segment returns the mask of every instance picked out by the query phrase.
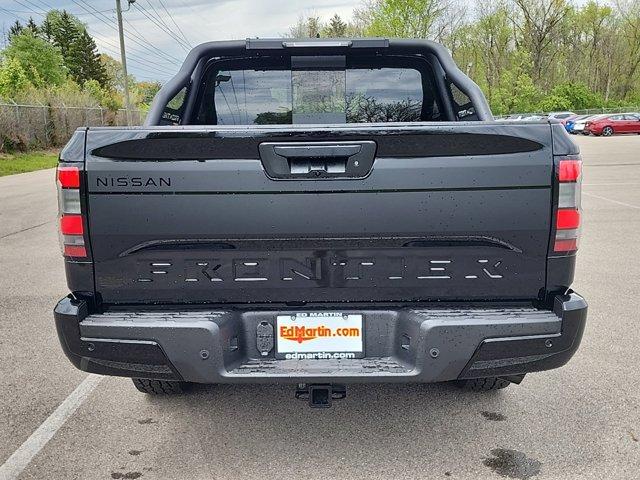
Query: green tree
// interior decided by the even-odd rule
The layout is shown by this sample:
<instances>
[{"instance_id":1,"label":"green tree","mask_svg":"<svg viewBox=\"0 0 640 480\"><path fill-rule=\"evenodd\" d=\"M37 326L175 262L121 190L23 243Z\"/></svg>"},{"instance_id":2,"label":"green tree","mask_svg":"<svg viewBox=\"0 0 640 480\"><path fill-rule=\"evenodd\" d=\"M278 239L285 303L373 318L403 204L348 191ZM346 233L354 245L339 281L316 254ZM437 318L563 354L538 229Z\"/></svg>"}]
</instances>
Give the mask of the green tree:
<instances>
[{"instance_id":1,"label":"green tree","mask_svg":"<svg viewBox=\"0 0 640 480\"><path fill-rule=\"evenodd\" d=\"M316 38L320 36L320 33L323 28L323 24L318 16L311 15L306 17L302 16L299 17L297 23L289 29L289 36L293 38Z\"/></svg>"},{"instance_id":2,"label":"green tree","mask_svg":"<svg viewBox=\"0 0 640 480\"><path fill-rule=\"evenodd\" d=\"M80 85L91 79L96 80L102 86L107 86L107 75L103 65L100 61L100 57L95 42L88 32L85 25L75 17L66 11L52 10L47 15L41 28L44 35L54 46L58 47L64 59L64 63L68 70L70 77Z\"/></svg>"},{"instance_id":3,"label":"green tree","mask_svg":"<svg viewBox=\"0 0 640 480\"><path fill-rule=\"evenodd\" d=\"M573 109L571 102L566 97L560 96L552 94L545 96L538 105L538 109L543 112L560 111L568 111Z\"/></svg>"},{"instance_id":4,"label":"green tree","mask_svg":"<svg viewBox=\"0 0 640 480\"><path fill-rule=\"evenodd\" d=\"M480 85L496 113L522 113L553 109L579 109L629 105L637 108L640 101L640 0L475 0L469 3L450 0L362 0L350 19L336 17L327 20L317 17L301 18L291 32L300 37L312 36L320 24L322 36L336 36L344 31L344 36L369 36L423 38L434 39L449 48L458 66ZM473 6L473 14L467 15L460 5Z\"/></svg>"},{"instance_id":5,"label":"green tree","mask_svg":"<svg viewBox=\"0 0 640 480\"><path fill-rule=\"evenodd\" d=\"M620 76L620 82L618 88L618 97L622 99L628 99L629 93L637 89L640 82L640 1L636 0L616 0L615 2L620 18L620 29L617 33L623 40L625 48L623 60L621 63L619 72Z\"/></svg>"},{"instance_id":6,"label":"green tree","mask_svg":"<svg viewBox=\"0 0 640 480\"><path fill-rule=\"evenodd\" d=\"M21 23L17 20L10 26L8 33L8 39L11 40L11 38L20 34L21 34L24 28Z\"/></svg>"},{"instance_id":7,"label":"green tree","mask_svg":"<svg viewBox=\"0 0 640 480\"><path fill-rule=\"evenodd\" d=\"M162 85L158 82L138 82L135 87L137 91L140 98L140 102L144 105L150 105L156 95L160 89Z\"/></svg>"},{"instance_id":8,"label":"green tree","mask_svg":"<svg viewBox=\"0 0 640 480\"><path fill-rule=\"evenodd\" d=\"M90 79L84 83L82 91L87 94L103 107L109 110L115 111L123 107L123 103L121 97L114 90L104 89L96 79Z\"/></svg>"},{"instance_id":9,"label":"green tree","mask_svg":"<svg viewBox=\"0 0 640 480\"><path fill-rule=\"evenodd\" d=\"M33 19L33 18L30 17L25 27L27 29L31 31L36 36L40 34L40 30L38 26Z\"/></svg>"},{"instance_id":10,"label":"green tree","mask_svg":"<svg viewBox=\"0 0 640 480\"><path fill-rule=\"evenodd\" d=\"M369 11L370 24L366 30L367 36L386 36L403 38L436 38L438 24L444 17L451 4L443 0L379 0L369 5Z\"/></svg>"},{"instance_id":11,"label":"green tree","mask_svg":"<svg viewBox=\"0 0 640 480\"><path fill-rule=\"evenodd\" d=\"M618 32L620 22L612 8L607 5L601 5L594 1L591 1L581 8L574 8L567 20L562 42L560 46L561 54L554 65L556 82L577 82L586 85L589 89L607 98L612 92L612 88L618 80L620 73L615 71L615 66L622 64L625 46L620 40Z\"/></svg>"},{"instance_id":12,"label":"green tree","mask_svg":"<svg viewBox=\"0 0 640 480\"><path fill-rule=\"evenodd\" d=\"M342 20L340 16L336 13L329 21L328 25L323 28L322 33L322 37L337 38L344 37L346 34L348 25Z\"/></svg>"},{"instance_id":13,"label":"green tree","mask_svg":"<svg viewBox=\"0 0 640 480\"><path fill-rule=\"evenodd\" d=\"M311 38L315 38L320 37L320 33L322 26L319 17L315 16L310 16L307 21L307 36Z\"/></svg>"},{"instance_id":14,"label":"green tree","mask_svg":"<svg viewBox=\"0 0 640 480\"><path fill-rule=\"evenodd\" d=\"M82 87L83 91L89 94L97 100L101 102L103 94L103 91L101 85L97 81L92 79L85 82Z\"/></svg>"},{"instance_id":15,"label":"green tree","mask_svg":"<svg viewBox=\"0 0 640 480\"><path fill-rule=\"evenodd\" d=\"M23 32L12 37L10 42L4 52L5 58L17 61L21 66L28 76L31 83L37 87L41 87L60 85L63 83L66 77L66 73L62 56L57 48L41 38L37 37L29 30L24 30Z\"/></svg>"},{"instance_id":16,"label":"green tree","mask_svg":"<svg viewBox=\"0 0 640 480\"><path fill-rule=\"evenodd\" d=\"M590 90L584 83L564 82L553 87L550 93L551 96L564 99L569 106L564 109L580 110L584 109L601 107L605 104L603 98L598 94Z\"/></svg>"},{"instance_id":17,"label":"green tree","mask_svg":"<svg viewBox=\"0 0 640 480\"><path fill-rule=\"evenodd\" d=\"M124 74L121 62L106 54L100 54L100 61L105 70L107 80L106 89L114 89L121 92L124 92ZM134 75L128 74L129 85L134 85L136 82Z\"/></svg>"},{"instance_id":18,"label":"green tree","mask_svg":"<svg viewBox=\"0 0 640 480\"><path fill-rule=\"evenodd\" d=\"M551 84L553 80L551 65L557 61L557 57L561 43L564 23L572 11L572 7L567 0L514 0L520 17L516 19L515 26L521 34L517 40L529 53L532 64L531 77L539 84Z\"/></svg>"},{"instance_id":19,"label":"green tree","mask_svg":"<svg viewBox=\"0 0 640 480\"><path fill-rule=\"evenodd\" d=\"M483 89L490 102L496 89L504 85L505 81L504 74L515 66L517 53L513 39L512 9L506 1L492 2L479 2L476 21L460 28L449 38L449 44L454 58L460 67L466 70Z\"/></svg>"},{"instance_id":20,"label":"green tree","mask_svg":"<svg viewBox=\"0 0 640 480\"><path fill-rule=\"evenodd\" d=\"M97 47L93 39L86 30L82 30L69 50L68 60L65 62L68 66L71 77L78 83L82 85L89 80L94 80L104 87L108 85L108 79L106 70L100 60L100 55L97 51Z\"/></svg>"},{"instance_id":21,"label":"green tree","mask_svg":"<svg viewBox=\"0 0 640 480\"><path fill-rule=\"evenodd\" d=\"M26 73L19 61L13 57L1 63L0 66L0 97L12 99L18 94L24 91L29 87L30 83Z\"/></svg>"},{"instance_id":22,"label":"green tree","mask_svg":"<svg viewBox=\"0 0 640 480\"><path fill-rule=\"evenodd\" d=\"M288 29L286 35L292 38L342 37L366 37L365 30L369 24L368 16L371 13L367 10L355 9L352 21L346 22L336 13L326 24L319 17L314 15L308 16L300 16L295 24Z\"/></svg>"},{"instance_id":23,"label":"green tree","mask_svg":"<svg viewBox=\"0 0 640 480\"><path fill-rule=\"evenodd\" d=\"M514 65L508 70L502 72L500 84L495 90L495 92L490 102L492 109L496 114L501 115L509 113L521 113L539 111L538 101L541 95L540 91L529 74L531 63L527 52L521 51L515 52Z\"/></svg>"},{"instance_id":24,"label":"green tree","mask_svg":"<svg viewBox=\"0 0 640 480\"><path fill-rule=\"evenodd\" d=\"M42 26L42 31L46 39L59 49L66 62L70 59L70 52L73 44L78 38L80 33L84 28L83 24L74 16L65 11L51 10L44 19Z\"/></svg>"}]
</instances>

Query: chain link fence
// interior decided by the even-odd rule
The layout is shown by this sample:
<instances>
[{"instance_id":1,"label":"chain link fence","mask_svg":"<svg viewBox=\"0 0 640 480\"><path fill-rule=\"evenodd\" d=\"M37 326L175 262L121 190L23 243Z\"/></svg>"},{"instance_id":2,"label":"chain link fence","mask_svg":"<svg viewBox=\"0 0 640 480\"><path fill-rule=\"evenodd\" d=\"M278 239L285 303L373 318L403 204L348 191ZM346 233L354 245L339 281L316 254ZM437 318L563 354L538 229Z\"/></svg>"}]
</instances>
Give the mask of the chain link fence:
<instances>
[{"instance_id":1,"label":"chain link fence","mask_svg":"<svg viewBox=\"0 0 640 480\"><path fill-rule=\"evenodd\" d=\"M114 126L141 125L144 121L146 112L138 110L130 110L128 115L125 109L113 111L98 107L83 107L59 105L55 106L47 105L35 105L19 104L11 101L7 103L0 103L0 152L10 150L22 150L50 148L63 146L77 128L85 126Z\"/></svg>"},{"instance_id":2,"label":"chain link fence","mask_svg":"<svg viewBox=\"0 0 640 480\"><path fill-rule=\"evenodd\" d=\"M141 125L144 121L147 112L139 110L130 110L127 120L127 112L124 108L116 111L109 110L99 107L85 107L58 105L57 106L45 105L21 104L10 101L0 103L0 152L11 150L18 150L41 149L64 146L76 128L87 126L114 126ZM620 108L598 108L574 111L577 114L640 113L640 106ZM532 112L524 115L543 115L543 112ZM500 116L495 118L505 118L516 114Z\"/></svg>"},{"instance_id":3,"label":"chain link fence","mask_svg":"<svg viewBox=\"0 0 640 480\"><path fill-rule=\"evenodd\" d=\"M633 106L629 107L600 108L576 110L572 111L577 115L585 115L606 114L629 113L640 113L640 106ZM510 117L525 116L529 116L538 115L543 116L548 114L548 112L528 112L526 113L516 113L503 115L494 117L497 119L502 119Z\"/></svg>"},{"instance_id":4,"label":"chain link fence","mask_svg":"<svg viewBox=\"0 0 640 480\"><path fill-rule=\"evenodd\" d=\"M579 115L598 114L605 114L628 113L640 113L640 105L635 107L613 108L596 108L592 109L578 110L574 112Z\"/></svg>"}]
</instances>

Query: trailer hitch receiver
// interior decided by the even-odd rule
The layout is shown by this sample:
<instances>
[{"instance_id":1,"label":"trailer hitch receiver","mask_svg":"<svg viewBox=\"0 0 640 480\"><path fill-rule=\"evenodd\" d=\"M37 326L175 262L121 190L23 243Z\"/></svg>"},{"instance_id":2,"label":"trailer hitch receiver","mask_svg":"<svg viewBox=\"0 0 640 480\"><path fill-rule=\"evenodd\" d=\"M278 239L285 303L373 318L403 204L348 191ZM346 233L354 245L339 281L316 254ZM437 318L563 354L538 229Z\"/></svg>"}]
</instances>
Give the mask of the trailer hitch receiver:
<instances>
[{"instance_id":1,"label":"trailer hitch receiver","mask_svg":"<svg viewBox=\"0 0 640 480\"><path fill-rule=\"evenodd\" d=\"M298 384L295 394L296 399L308 400L310 408L328 408L332 406L332 401L346 398L346 388L344 385L328 384Z\"/></svg>"}]
</instances>

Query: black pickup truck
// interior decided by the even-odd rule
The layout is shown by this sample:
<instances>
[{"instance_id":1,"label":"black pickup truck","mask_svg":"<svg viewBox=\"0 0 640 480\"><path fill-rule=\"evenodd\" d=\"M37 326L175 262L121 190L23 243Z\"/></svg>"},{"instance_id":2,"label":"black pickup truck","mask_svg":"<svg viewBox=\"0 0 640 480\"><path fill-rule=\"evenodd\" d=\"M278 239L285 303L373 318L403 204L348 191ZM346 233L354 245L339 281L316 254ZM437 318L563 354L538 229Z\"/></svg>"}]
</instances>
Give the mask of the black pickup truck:
<instances>
[{"instance_id":1,"label":"black pickup truck","mask_svg":"<svg viewBox=\"0 0 640 480\"><path fill-rule=\"evenodd\" d=\"M159 91L143 127L81 128L61 153L58 174L61 237L70 294L55 306L55 320L62 347L74 366L89 372L132 377L137 388L148 393L178 392L188 383L290 382L315 405L325 406L344 395L344 385L351 382L456 382L474 390L489 390L520 382L526 373L563 366L579 347L588 310L584 299L571 290L580 226L581 163L578 151L559 122L495 122L479 88L455 66L445 47L426 41L374 39L251 40L203 43L191 52L177 75Z\"/></svg>"}]
</instances>

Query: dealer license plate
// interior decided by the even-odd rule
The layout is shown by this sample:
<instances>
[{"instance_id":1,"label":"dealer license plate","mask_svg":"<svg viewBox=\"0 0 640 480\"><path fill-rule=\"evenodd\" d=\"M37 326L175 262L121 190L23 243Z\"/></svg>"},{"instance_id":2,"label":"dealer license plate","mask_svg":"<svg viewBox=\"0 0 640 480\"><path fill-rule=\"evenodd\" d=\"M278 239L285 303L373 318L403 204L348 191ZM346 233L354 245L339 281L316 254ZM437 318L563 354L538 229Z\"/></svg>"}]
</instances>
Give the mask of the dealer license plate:
<instances>
[{"instance_id":1,"label":"dealer license plate","mask_svg":"<svg viewBox=\"0 0 640 480\"><path fill-rule=\"evenodd\" d=\"M278 315L276 324L277 328L276 358L285 359L345 359L360 358L364 357L363 342L363 314L344 314L340 312L304 312L287 315Z\"/></svg>"}]
</instances>

